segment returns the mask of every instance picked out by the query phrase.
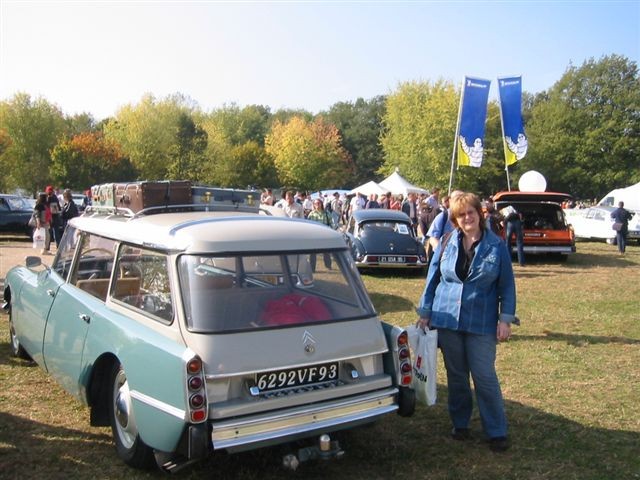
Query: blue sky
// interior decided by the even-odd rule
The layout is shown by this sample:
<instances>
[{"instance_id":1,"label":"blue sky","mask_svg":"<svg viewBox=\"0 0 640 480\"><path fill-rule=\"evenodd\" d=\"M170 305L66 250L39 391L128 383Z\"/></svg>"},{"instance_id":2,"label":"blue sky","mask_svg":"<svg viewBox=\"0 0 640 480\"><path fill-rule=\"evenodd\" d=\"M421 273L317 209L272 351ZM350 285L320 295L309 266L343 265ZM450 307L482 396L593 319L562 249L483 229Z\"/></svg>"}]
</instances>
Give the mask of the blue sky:
<instances>
[{"instance_id":1,"label":"blue sky","mask_svg":"<svg viewBox=\"0 0 640 480\"><path fill-rule=\"evenodd\" d=\"M339 101L350 101L393 92L400 82L449 80L459 84L465 74L493 80L490 98L495 98L497 76L523 75L523 91L534 93L550 88L571 64L579 66L586 60L616 53L638 63L640 56L640 1L622 1L364 2L273 2L153 1L133 2L0 0L0 100L6 100L19 91L46 98L68 114L90 112L99 120L113 114L123 105L137 103L146 92L159 98L178 92L189 96L206 112L230 103L267 105L274 111L280 108L303 108L317 114Z\"/></svg>"}]
</instances>

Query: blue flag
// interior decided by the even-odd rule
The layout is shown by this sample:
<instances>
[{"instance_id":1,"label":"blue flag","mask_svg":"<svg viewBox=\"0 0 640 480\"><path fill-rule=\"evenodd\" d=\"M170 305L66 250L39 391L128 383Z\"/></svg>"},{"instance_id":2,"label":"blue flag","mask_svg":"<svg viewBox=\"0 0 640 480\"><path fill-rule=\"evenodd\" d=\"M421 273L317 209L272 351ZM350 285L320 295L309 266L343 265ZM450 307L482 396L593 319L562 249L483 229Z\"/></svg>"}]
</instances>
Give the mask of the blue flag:
<instances>
[{"instance_id":1,"label":"blue flag","mask_svg":"<svg viewBox=\"0 0 640 480\"><path fill-rule=\"evenodd\" d=\"M503 133L505 160L507 166L515 163L526 155L528 146L528 141L524 131L521 109L522 86L521 77L504 77L498 78L498 82Z\"/></svg>"},{"instance_id":2,"label":"blue flag","mask_svg":"<svg viewBox=\"0 0 640 480\"><path fill-rule=\"evenodd\" d=\"M460 117L458 144L458 165L480 167L483 159L485 125L487 109L487 104L491 80L486 80L468 77L465 77L462 95Z\"/></svg>"}]
</instances>

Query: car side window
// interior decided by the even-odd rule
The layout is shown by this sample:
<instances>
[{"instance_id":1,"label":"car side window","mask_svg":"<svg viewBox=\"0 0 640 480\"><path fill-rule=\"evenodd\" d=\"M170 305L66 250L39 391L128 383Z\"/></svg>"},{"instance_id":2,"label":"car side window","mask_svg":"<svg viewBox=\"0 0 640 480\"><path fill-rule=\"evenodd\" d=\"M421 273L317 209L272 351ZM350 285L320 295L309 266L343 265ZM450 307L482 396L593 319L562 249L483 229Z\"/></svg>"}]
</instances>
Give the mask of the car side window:
<instances>
[{"instance_id":1,"label":"car side window","mask_svg":"<svg viewBox=\"0 0 640 480\"><path fill-rule=\"evenodd\" d=\"M114 300L118 300L144 313L165 321L171 321L173 317L173 309L167 255L164 253L128 245L123 245L118 255L117 266L112 295Z\"/></svg>"},{"instance_id":2,"label":"car side window","mask_svg":"<svg viewBox=\"0 0 640 480\"><path fill-rule=\"evenodd\" d=\"M79 233L75 228L68 224L59 246L52 268L64 279L66 279L70 272L73 258L77 248L79 237Z\"/></svg>"},{"instance_id":3,"label":"car side window","mask_svg":"<svg viewBox=\"0 0 640 480\"><path fill-rule=\"evenodd\" d=\"M9 211L9 207L5 200L2 198L0 198L0 211Z\"/></svg>"},{"instance_id":4,"label":"car side window","mask_svg":"<svg viewBox=\"0 0 640 480\"><path fill-rule=\"evenodd\" d=\"M80 247L80 251L75 271L70 282L79 288L106 302L111 275L113 269L116 244L114 240L87 233L81 234Z\"/></svg>"}]
</instances>

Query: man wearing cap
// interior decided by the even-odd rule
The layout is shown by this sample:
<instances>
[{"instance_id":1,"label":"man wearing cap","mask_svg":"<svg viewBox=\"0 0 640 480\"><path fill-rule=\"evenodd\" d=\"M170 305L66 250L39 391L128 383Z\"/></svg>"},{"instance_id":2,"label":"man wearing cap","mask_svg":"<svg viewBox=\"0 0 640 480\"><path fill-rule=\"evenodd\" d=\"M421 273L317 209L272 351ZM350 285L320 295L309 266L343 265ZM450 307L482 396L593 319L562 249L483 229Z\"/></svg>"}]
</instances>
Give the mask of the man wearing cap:
<instances>
[{"instance_id":1,"label":"man wearing cap","mask_svg":"<svg viewBox=\"0 0 640 480\"><path fill-rule=\"evenodd\" d=\"M50 235L55 241L57 246L59 245L62 234L61 208L59 200L55 192L53 187L49 185L46 187L45 192L47 197L46 202L46 206L50 209L52 218L50 230Z\"/></svg>"}]
</instances>

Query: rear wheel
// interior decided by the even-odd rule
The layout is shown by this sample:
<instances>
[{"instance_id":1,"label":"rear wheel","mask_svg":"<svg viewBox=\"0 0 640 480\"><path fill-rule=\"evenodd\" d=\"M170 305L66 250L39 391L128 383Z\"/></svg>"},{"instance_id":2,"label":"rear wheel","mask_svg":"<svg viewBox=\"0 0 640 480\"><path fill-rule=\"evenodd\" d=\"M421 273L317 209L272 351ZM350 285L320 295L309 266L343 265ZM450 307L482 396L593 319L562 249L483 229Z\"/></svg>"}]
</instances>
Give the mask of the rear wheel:
<instances>
[{"instance_id":1,"label":"rear wheel","mask_svg":"<svg viewBox=\"0 0 640 480\"><path fill-rule=\"evenodd\" d=\"M11 310L9 310L9 322L10 340L10 344L12 355L19 358L24 359L31 359L31 358L21 345L16 335L14 325L12 319Z\"/></svg>"},{"instance_id":2,"label":"rear wheel","mask_svg":"<svg viewBox=\"0 0 640 480\"><path fill-rule=\"evenodd\" d=\"M152 449L143 442L139 435L132 408L132 401L125 372L121 364L115 363L112 368L110 378L109 417L118 456L127 464L135 468L147 469L155 465L155 460Z\"/></svg>"}]
</instances>

